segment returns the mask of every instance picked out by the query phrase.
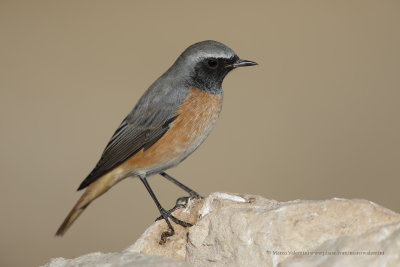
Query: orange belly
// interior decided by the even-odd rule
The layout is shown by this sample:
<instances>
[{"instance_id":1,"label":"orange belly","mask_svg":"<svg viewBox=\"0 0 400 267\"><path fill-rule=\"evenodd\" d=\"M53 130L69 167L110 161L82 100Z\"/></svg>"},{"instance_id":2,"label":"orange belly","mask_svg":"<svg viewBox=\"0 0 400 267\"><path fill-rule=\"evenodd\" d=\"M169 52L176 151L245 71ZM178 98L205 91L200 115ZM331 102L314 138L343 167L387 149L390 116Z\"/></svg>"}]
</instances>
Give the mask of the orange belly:
<instances>
[{"instance_id":1,"label":"orange belly","mask_svg":"<svg viewBox=\"0 0 400 267\"><path fill-rule=\"evenodd\" d=\"M222 95L216 94L211 94L203 90L195 88L190 88L191 93L184 101L176 111L177 118L171 123L170 128L158 141L145 151L143 149L134 155L118 167L118 172L127 172L133 174L145 174L163 170L175 166L193 152L205 139L209 134L213 128L221 110L222 104Z\"/></svg>"}]
</instances>

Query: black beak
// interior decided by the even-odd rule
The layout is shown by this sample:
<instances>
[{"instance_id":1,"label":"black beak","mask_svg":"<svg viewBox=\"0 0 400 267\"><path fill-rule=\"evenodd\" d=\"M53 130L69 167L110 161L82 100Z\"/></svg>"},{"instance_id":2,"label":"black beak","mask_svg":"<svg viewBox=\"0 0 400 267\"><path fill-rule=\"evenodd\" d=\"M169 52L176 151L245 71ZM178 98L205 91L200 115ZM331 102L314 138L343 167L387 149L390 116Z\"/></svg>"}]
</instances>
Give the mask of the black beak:
<instances>
[{"instance_id":1,"label":"black beak","mask_svg":"<svg viewBox=\"0 0 400 267\"><path fill-rule=\"evenodd\" d=\"M247 66L251 66L258 65L258 63L252 61L239 59L235 63L231 65L227 65L226 67L228 68L232 67L234 68Z\"/></svg>"}]
</instances>

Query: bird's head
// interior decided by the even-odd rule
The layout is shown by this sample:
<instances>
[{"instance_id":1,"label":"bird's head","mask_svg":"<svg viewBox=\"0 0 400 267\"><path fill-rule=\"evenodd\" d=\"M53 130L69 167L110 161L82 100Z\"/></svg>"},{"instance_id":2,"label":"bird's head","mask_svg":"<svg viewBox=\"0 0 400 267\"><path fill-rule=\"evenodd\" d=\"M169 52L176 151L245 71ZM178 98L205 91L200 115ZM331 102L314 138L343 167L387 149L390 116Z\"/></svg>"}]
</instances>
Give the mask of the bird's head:
<instances>
[{"instance_id":1,"label":"bird's head","mask_svg":"<svg viewBox=\"0 0 400 267\"><path fill-rule=\"evenodd\" d=\"M252 61L240 59L232 49L219 42L209 40L196 43L188 47L179 57L172 67L177 72L181 72L187 80L188 85L204 90L215 92L221 91L222 82L226 75L232 70L238 67L258 65L257 63Z\"/></svg>"}]
</instances>

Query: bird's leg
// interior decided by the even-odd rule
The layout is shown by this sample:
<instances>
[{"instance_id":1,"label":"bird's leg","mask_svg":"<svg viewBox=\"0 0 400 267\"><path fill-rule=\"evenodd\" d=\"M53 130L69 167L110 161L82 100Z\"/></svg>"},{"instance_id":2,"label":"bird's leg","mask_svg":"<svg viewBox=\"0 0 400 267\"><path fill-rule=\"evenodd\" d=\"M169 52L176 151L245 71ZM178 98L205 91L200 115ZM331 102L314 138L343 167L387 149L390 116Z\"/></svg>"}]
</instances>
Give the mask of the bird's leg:
<instances>
[{"instance_id":1,"label":"bird's leg","mask_svg":"<svg viewBox=\"0 0 400 267\"><path fill-rule=\"evenodd\" d=\"M181 225L185 227L192 226L192 224L182 221L173 216L170 211L165 210L161 205L155 195L147 181L145 176L139 176L140 179L143 183L151 196L157 207L162 217L166 222L169 228L169 231L163 232L161 236L160 244L165 244L167 240L168 237L173 236L175 232L169 220L169 218L176 223Z\"/></svg>"},{"instance_id":2,"label":"bird's leg","mask_svg":"<svg viewBox=\"0 0 400 267\"><path fill-rule=\"evenodd\" d=\"M202 199L203 197L198 194L198 193L181 183L177 180L171 176L169 175L165 172L160 172L160 176L161 175L165 178L173 183L185 191L189 193L191 198L193 198ZM180 197L177 201L177 203L178 205L178 201L181 199Z\"/></svg>"},{"instance_id":3,"label":"bird's leg","mask_svg":"<svg viewBox=\"0 0 400 267\"><path fill-rule=\"evenodd\" d=\"M190 198L200 199L204 198L203 197L193 190L181 183L177 180L165 172L160 172L159 174L179 187L185 191L189 193L190 196L188 197L181 197L176 200L176 203L175 206L171 209L167 211L171 213L174 211L180 208L184 208L188 202ZM159 216L156 220L156 221L164 218L161 216Z\"/></svg>"},{"instance_id":4,"label":"bird's leg","mask_svg":"<svg viewBox=\"0 0 400 267\"><path fill-rule=\"evenodd\" d=\"M176 202L175 206L171 209L167 211L170 213L171 213L178 209L183 208L185 208L187 203L188 203L188 201L190 197L181 197L177 199ZM156 221L163 219L163 217L162 215L157 218L156 217Z\"/></svg>"}]
</instances>

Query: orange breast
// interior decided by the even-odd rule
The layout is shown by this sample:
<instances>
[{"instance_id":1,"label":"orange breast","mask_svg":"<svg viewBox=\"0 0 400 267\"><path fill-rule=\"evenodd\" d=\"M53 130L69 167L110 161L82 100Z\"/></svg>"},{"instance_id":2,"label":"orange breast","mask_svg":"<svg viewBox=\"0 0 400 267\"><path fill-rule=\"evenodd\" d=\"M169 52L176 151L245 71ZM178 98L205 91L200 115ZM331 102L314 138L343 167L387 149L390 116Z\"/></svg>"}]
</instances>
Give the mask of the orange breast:
<instances>
[{"instance_id":1,"label":"orange breast","mask_svg":"<svg viewBox=\"0 0 400 267\"><path fill-rule=\"evenodd\" d=\"M221 110L222 102L222 95L216 94L211 94L203 90L195 88L190 88L191 93L184 101L176 111L178 117L171 123L170 128L165 135L146 151L142 150L137 153L117 168L120 170L134 172L150 172L154 169L158 170L171 167L176 165L194 151L205 139L212 130Z\"/></svg>"}]
</instances>

